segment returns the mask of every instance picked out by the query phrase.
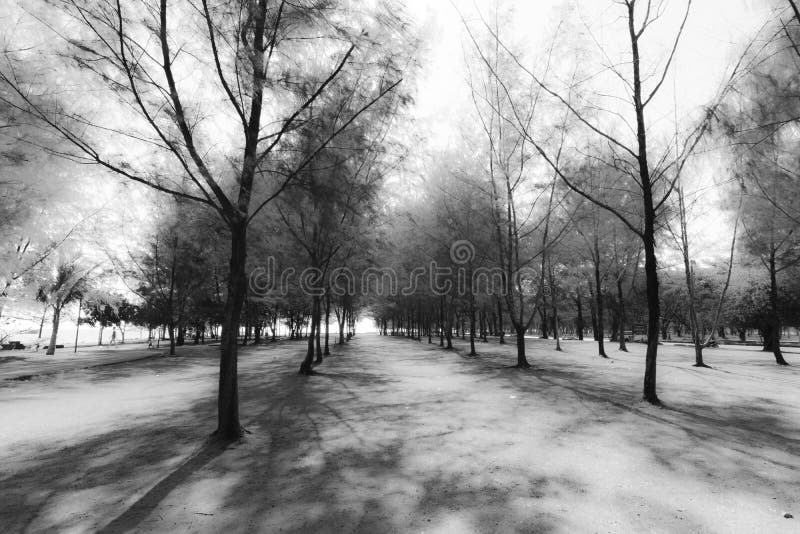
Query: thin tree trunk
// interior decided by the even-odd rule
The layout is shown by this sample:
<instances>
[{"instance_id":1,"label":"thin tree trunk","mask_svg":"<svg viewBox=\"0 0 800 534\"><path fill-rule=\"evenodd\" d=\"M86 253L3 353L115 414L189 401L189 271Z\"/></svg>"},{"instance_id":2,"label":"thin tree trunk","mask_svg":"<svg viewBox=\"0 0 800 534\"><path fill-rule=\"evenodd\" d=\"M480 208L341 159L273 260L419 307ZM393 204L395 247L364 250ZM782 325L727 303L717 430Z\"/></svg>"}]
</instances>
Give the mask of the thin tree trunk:
<instances>
[{"instance_id":1,"label":"thin tree trunk","mask_svg":"<svg viewBox=\"0 0 800 534\"><path fill-rule=\"evenodd\" d=\"M321 345L321 338L322 306L321 297L315 296L316 325L316 329L314 333L315 350L316 356L314 362L316 365L323 363L323 357Z\"/></svg>"},{"instance_id":2,"label":"thin tree trunk","mask_svg":"<svg viewBox=\"0 0 800 534\"><path fill-rule=\"evenodd\" d=\"M603 297L601 285L600 266L599 237L595 230L594 243L594 261L596 312L597 317L595 334L598 345L598 355L604 358L607 358L604 348L604 324L603 326L604 318Z\"/></svg>"},{"instance_id":3,"label":"thin tree trunk","mask_svg":"<svg viewBox=\"0 0 800 534\"><path fill-rule=\"evenodd\" d=\"M716 307L712 322L710 335L705 339L703 344L707 346L714 337L714 334L718 326L726 294L729 288L732 272L738 226L741 213L742 199L740 196L739 206L735 221L729 256L728 269L727 268L726 280Z\"/></svg>"},{"instance_id":4,"label":"thin tree trunk","mask_svg":"<svg viewBox=\"0 0 800 534\"><path fill-rule=\"evenodd\" d=\"M469 320L470 328L470 351L469 355L473 356L477 354L475 348L475 305L474 296L470 291L470 322Z\"/></svg>"},{"instance_id":5,"label":"thin tree trunk","mask_svg":"<svg viewBox=\"0 0 800 534\"><path fill-rule=\"evenodd\" d=\"M628 27L631 44L633 76L633 101L636 114L637 134L639 176L643 200L643 214L644 229L642 236L645 258L646 292L648 308L648 339L645 360L645 371L643 383L643 398L651 404L660 404L656 391L656 372L660 310L655 233L656 214L647 151L646 125L644 115L645 104L642 93L642 83L640 69L639 39L640 35L635 28L634 3L628 1Z\"/></svg>"},{"instance_id":6,"label":"thin tree trunk","mask_svg":"<svg viewBox=\"0 0 800 534\"><path fill-rule=\"evenodd\" d=\"M504 327L503 318L502 305L500 299L497 300L497 305L499 338L499 344L505 344L505 331Z\"/></svg>"},{"instance_id":7,"label":"thin tree trunk","mask_svg":"<svg viewBox=\"0 0 800 534\"><path fill-rule=\"evenodd\" d=\"M619 305L619 310L618 312L619 316L618 320L619 326L619 350L622 351L627 352L625 336L625 313L624 298L622 288L622 278L620 275L617 280L617 286Z\"/></svg>"},{"instance_id":8,"label":"thin tree trunk","mask_svg":"<svg viewBox=\"0 0 800 534\"><path fill-rule=\"evenodd\" d=\"M325 300L325 333L324 350L323 352L324 356L330 355L329 342L329 333L330 311L330 297L328 293L326 293Z\"/></svg>"},{"instance_id":9,"label":"thin tree trunk","mask_svg":"<svg viewBox=\"0 0 800 534\"><path fill-rule=\"evenodd\" d=\"M78 343L79 329L81 316L82 301L82 297L79 297L78 310L76 324L76 332L74 348L74 353L78 352L77 351Z\"/></svg>"},{"instance_id":10,"label":"thin tree trunk","mask_svg":"<svg viewBox=\"0 0 800 534\"><path fill-rule=\"evenodd\" d=\"M42 338L43 329L43 326L46 318L46 314L49 307L49 304L45 304L44 307L43 313L40 322L40 326L37 338Z\"/></svg>"},{"instance_id":11,"label":"thin tree trunk","mask_svg":"<svg viewBox=\"0 0 800 534\"><path fill-rule=\"evenodd\" d=\"M686 284L688 296L690 326L695 355L695 367L708 367L703 360L703 347L697 314L696 305L694 279L694 275L690 260L690 253L686 217L686 210L684 200L683 190L680 186L677 191L678 197L681 234L680 234Z\"/></svg>"}]
</instances>

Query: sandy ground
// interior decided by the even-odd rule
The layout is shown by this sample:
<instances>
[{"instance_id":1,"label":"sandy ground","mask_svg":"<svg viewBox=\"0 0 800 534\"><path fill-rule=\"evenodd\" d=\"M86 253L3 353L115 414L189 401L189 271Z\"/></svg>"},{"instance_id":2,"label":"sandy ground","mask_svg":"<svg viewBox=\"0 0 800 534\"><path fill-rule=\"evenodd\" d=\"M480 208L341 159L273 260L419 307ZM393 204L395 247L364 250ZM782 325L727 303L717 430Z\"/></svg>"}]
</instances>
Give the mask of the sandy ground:
<instances>
[{"instance_id":1,"label":"sandy ground","mask_svg":"<svg viewBox=\"0 0 800 534\"><path fill-rule=\"evenodd\" d=\"M313 377L296 376L303 345L289 342L245 350L240 360L242 421L251 433L244 440L225 449L204 440L215 425L216 348L183 346L176 358L159 358L56 374L25 381L0 381L0 531L5 532L558 532L800 532L800 367L777 368L766 355L751 347L707 350L707 360L715 369L693 369L691 347L662 347L658 386L665 408L655 408L639 401L644 347L634 344L627 355L611 349L612 360L598 359L592 343L564 342L565 353L554 352L552 341L529 340L530 371L512 369L514 347L480 343L478 357L465 357L463 347L454 352L405 339L361 335L332 355ZM800 363L800 355L788 352L789 362Z\"/></svg>"}]
</instances>

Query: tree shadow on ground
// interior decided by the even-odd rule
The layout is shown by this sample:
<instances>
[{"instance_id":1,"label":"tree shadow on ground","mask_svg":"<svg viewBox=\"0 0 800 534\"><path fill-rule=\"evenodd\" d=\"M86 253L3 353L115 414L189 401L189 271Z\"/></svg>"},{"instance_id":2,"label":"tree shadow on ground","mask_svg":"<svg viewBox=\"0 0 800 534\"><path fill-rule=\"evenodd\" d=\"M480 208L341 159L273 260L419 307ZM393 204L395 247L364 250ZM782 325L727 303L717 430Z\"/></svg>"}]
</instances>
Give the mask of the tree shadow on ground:
<instances>
[{"instance_id":1,"label":"tree shadow on ground","mask_svg":"<svg viewBox=\"0 0 800 534\"><path fill-rule=\"evenodd\" d=\"M104 527L97 532L104 534L110 534L129 531L139 525L162 501L166 496L183 483L192 475L224 452L229 445L210 436L201 447L131 505L122 513Z\"/></svg>"},{"instance_id":2,"label":"tree shadow on ground","mask_svg":"<svg viewBox=\"0 0 800 534\"><path fill-rule=\"evenodd\" d=\"M300 342L276 349L254 347L240 362L241 423L253 433L227 449L206 440L216 413L213 392L187 409L145 414L116 431L103 433L74 446L50 451L14 466L0 481L6 499L0 505L0 521L9 532L58 530L240 532L395 532L433 530L459 532L568 532L571 518L581 512L561 510L562 502L580 502L587 488L579 475L548 471L515 425L525 424L540 411L556 413L551 425L541 425L541 442L591 441L593 434L615 432L614 438L649 455L655 465L674 471L689 469L714 477L726 474L765 485L770 474L762 471L764 461L796 474L784 458L798 452L790 425L775 414L777 406L732 406L714 413L707 398L657 409L641 402L630 388L621 387L612 364L600 360L564 367L548 362L521 374L505 367L514 358L513 347L483 345L480 357L464 359L423 342L411 356L402 352L403 340L397 340L375 359L374 348L352 345L330 357L317 376L303 378L294 372ZM406 360L406 370L421 366L425 358L440 358L444 375L395 377L386 366L389 359ZM482 384L491 391L475 402L475 386ZM177 362L177 371L205 362ZM661 506L657 494L648 497L653 508ZM758 428L769 428L770 434L760 435ZM103 378L125 380L123 374Z\"/></svg>"},{"instance_id":3,"label":"tree shadow on ground","mask_svg":"<svg viewBox=\"0 0 800 534\"><path fill-rule=\"evenodd\" d=\"M612 416L590 417L578 420L585 434L591 435L593 429L625 416L633 416L648 424L629 425L618 429L620 439L650 452L654 461L674 471L690 469L721 479L727 477L751 483L770 492L775 480L774 470L765 466L783 470L800 478L800 468L793 459L800 455L800 435L795 420L785 414L789 404L762 397L757 386L750 392L740 391L737 402L720 405L714 393L715 380L699 370L666 364L682 372L691 373L701 386L691 389L689 398L671 398L658 407L647 404L637 395L639 384L625 384L623 379L614 375L614 361L594 359L580 364L572 360L562 364L552 358L543 363L538 362L526 373L511 372L507 363L516 357L514 349L498 345L484 348L478 357L453 359L458 372L478 375L483 380L503 381L516 391L542 399L549 408L565 412L580 409L591 414L594 407L605 406L611 411ZM574 425L559 432L573 432ZM774 372L774 368L765 364L768 372ZM783 383L787 378L781 373L779 380ZM760 366L760 361L749 365ZM758 381L768 381L769 376Z\"/></svg>"}]
</instances>

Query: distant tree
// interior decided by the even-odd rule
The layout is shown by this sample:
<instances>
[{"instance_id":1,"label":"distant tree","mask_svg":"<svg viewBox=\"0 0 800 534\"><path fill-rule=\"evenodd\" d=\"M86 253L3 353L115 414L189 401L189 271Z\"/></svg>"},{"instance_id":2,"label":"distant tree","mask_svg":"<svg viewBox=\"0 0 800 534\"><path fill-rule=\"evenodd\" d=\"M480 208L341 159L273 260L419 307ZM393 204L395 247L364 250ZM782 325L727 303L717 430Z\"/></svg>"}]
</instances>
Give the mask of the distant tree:
<instances>
[{"instance_id":1,"label":"distant tree","mask_svg":"<svg viewBox=\"0 0 800 534\"><path fill-rule=\"evenodd\" d=\"M201 2L65 0L40 3L36 18L54 31L42 42L53 47L35 55L39 74L47 73L47 61L58 61L58 76L79 78L84 98L62 102L56 90L39 97L48 84L35 85L16 76L22 66L35 60L29 46L7 55L0 71L0 102L20 112L72 146L57 155L87 164L97 165L120 178L214 209L228 230L230 256L220 358L217 436L235 440L244 434L239 421L237 356L240 319L246 292L247 231L250 224L310 162L315 154L348 128L359 115L399 87L403 70L381 55L399 44L386 36L404 39L402 8L386 0L359 6L333 0L245 0L234 2L207 0ZM286 167L285 150L294 130L314 115L316 99L334 89L351 91L354 113L340 116L334 129L309 155ZM364 72L339 84L340 75L349 69ZM105 87L107 92L88 90L87 80ZM362 69L380 64L384 69Z\"/></svg>"},{"instance_id":2,"label":"distant tree","mask_svg":"<svg viewBox=\"0 0 800 534\"><path fill-rule=\"evenodd\" d=\"M37 294L37 300L46 303L52 308L53 313L51 337L46 354L51 356L55 353L61 314L65 306L80 299L86 290L88 277L92 269L81 268L76 260L69 261L61 260L56 265L51 278L40 285Z\"/></svg>"},{"instance_id":3,"label":"distant tree","mask_svg":"<svg viewBox=\"0 0 800 534\"><path fill-rule=\"evenodd\" d=\"M105 328L118 324L120 320L117 311L110 301L108 295L90 294L85 296L82 304L84 315L81 319L81 323L84 323L94 327L99 327L98 346L103 345L103 333Z\"/></svg>"}]
</instances>

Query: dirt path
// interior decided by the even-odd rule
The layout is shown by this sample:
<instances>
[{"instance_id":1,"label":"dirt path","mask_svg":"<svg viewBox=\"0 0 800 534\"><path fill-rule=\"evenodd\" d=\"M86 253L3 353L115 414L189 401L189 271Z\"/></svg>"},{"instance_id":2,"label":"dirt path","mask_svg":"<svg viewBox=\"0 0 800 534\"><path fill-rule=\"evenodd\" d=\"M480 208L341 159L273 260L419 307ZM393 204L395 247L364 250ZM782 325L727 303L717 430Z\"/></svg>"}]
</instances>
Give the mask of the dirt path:
<instances>
[{"instance_id":1,"label":"dirt path","mask_svg":"<svg viewBox=\"0 0 800 534\"><path fill-rule=\"evenodd\" d=\"M666 350L661 377L669 409L656 409L637 401L641 360L635 350L607 362L593 358L591 344L565 344L566 354L553 353L548 345L531 343L533 371L511 370L512 348L480 344L481 358L471 358L413 341L364 335L334 353L313 378L295 375L303 346L291 343L245 351L240 363L243 422L251 433L244 442L224 450L201 443L214 421L215 360L207 354L144 361L0 387L0 429L28 417L39 421L39 431L23 422L21 434L6 434L0 454L2 462L0 520L10 532L503 532L793 532L799 519L783 519L784 511L798 512L797 482L800 478L796 374L774 374L770 368L732 361L712 376L687 370ZM758 370L758 390L748 395L740 382ZM58 423L71 412L70 424Z\"/></svg>"}]
</instances>

